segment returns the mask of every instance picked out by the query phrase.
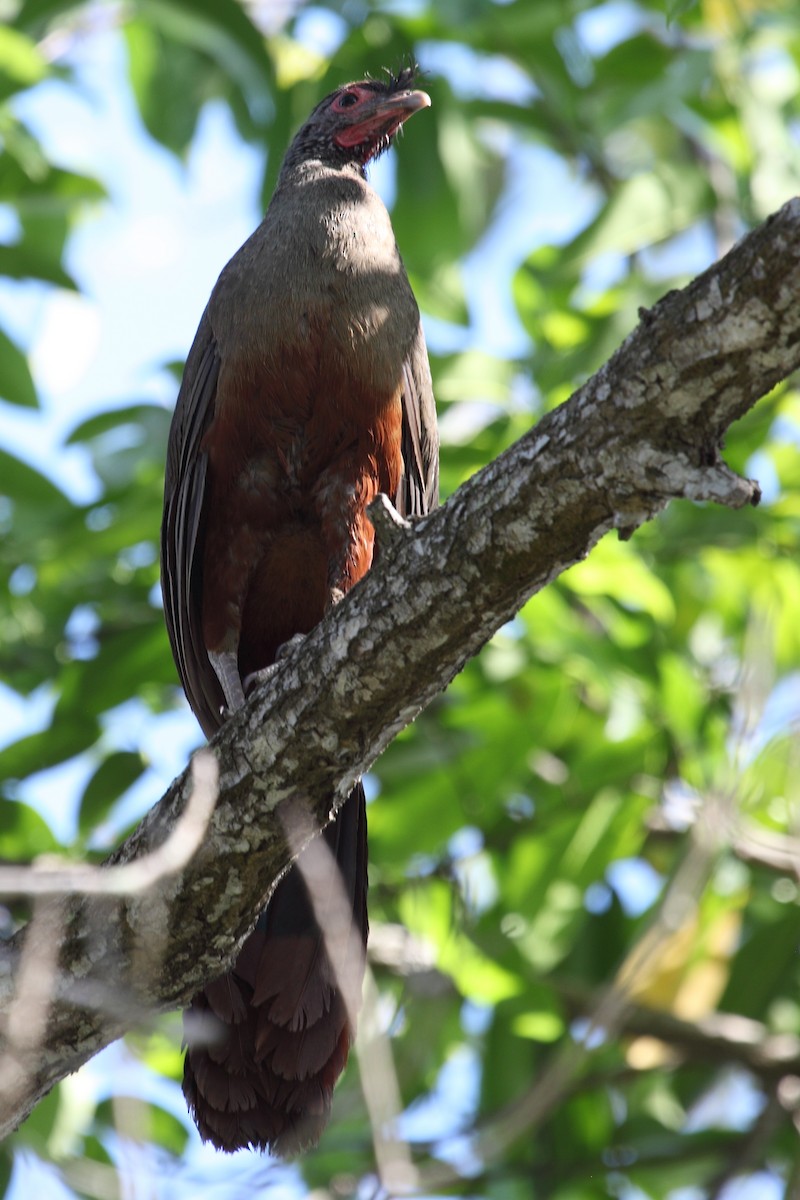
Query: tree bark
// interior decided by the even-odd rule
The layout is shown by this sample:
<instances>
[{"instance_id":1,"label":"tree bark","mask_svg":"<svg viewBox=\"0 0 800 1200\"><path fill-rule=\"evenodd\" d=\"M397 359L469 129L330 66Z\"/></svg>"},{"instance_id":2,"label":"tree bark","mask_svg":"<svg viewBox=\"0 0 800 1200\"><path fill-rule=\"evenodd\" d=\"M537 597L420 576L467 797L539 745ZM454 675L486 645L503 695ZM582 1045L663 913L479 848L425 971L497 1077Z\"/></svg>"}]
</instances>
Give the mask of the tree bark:
<instances>
[{"instance_id":1,"label":"tree bark","mask_svg":"<svg viewBox=\"0 0 800 1200\"><path fill-rule=\"evenodd\" d=\"M735 507L758 502L758 485L735 476L719 458L724 430L800 364L800 204L794 199L685 289L669 293L650 311L601 370L502 456L467 482L441 509L411 526L378 502L374 512L381 553L372 571L288 658L211 743L219 771L219 794L201 846L189 862L134 893L81 894L79 879L65 895L38 904L36 920L4 950L0 963L0 1005L7 1012L22 988L27 946L56 941L58 962L41 1037L24 1047L6 1040L5 1085L0 1088L0 1137L15 1128L51 1086L152 1012L179 1006L230 962L290 856L283 823L304 810L319 829L358 777L528 598L580 559L612 528L626 537L674 498L715 501ZM162 845L187 805L192 783L187 769L110 861L118 865L140 859ZM52 891L64 890L64 880L53 880Z\"/></svg>"}]
</instances>

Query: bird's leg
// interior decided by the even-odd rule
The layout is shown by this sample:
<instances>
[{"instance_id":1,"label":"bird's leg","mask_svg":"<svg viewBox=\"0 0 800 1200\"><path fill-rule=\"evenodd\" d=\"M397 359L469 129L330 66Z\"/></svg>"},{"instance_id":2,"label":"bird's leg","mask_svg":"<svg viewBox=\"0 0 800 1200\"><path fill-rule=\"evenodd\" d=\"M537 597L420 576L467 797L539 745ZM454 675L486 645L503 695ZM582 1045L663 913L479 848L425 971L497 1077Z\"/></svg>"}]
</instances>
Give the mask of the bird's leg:
<instances>
[{"instance_id":1,"label":"bird's leg","mask_svg":"<svg viewBox=\"0 0 800 1200\"><path fill-rule=\"evenodd\" d=\"M208 657L222 688L226 703L223 716L228 717L245 705L245 694L239 672L237 652L233 650L208 651Z\"/></svg>"},{"instance_id":2,"label":"bird's leg","mask_svg":"<svg viewBox=\"0 0 800 1200\"><path fill-rule=\"evenodd\" d=\"M280 663L296 648L301 645L307 635L303 633L296 633L277 647L275 654L275 661L267 666L249 674L243 680L244 695L249 696L258 683L264 682L272 676ZM334 587L330 591L326 607L326 613L342 600L345 593L341 588Z\"/></svg>"}]
</instances>

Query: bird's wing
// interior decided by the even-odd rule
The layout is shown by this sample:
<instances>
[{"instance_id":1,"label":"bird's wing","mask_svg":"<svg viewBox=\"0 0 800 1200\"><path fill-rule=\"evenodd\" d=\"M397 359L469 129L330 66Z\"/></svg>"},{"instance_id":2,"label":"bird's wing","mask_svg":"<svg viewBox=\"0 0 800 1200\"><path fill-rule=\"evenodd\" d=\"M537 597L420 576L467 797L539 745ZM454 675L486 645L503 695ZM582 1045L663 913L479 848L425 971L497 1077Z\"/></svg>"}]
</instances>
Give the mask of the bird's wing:
<instances>
[{"instance_id":1,"label":"bird's wing","mask_svg":"<svg viewBox=\"0 0 800 1200\"><path fill-rule=\"evenodd\" d=\"M220 710L224 697L203 642L201 608L204 511L206 496L207 455L202 448L203 437L213 417L220 363L219 355L208 317L204 315L188 357L170 430L167 457L161 544L161 575L166 626L181 681L191 706L207 737L222 725Z\"/></svg>"},{"instance_id":2,"label":"bird's wing","mask_svg":"<svg viewBox=\"0 0 800 1200\"><path fill-rule=\"evenodd\" d=\"M423 516L438 506L439 471L438 440L435 404L427 352L421 323L412 349L404 365L404 382L402 400L402 444L403 472L395 498L395 506L402 515L408 517Z\"/></svg>"}]
</instances>

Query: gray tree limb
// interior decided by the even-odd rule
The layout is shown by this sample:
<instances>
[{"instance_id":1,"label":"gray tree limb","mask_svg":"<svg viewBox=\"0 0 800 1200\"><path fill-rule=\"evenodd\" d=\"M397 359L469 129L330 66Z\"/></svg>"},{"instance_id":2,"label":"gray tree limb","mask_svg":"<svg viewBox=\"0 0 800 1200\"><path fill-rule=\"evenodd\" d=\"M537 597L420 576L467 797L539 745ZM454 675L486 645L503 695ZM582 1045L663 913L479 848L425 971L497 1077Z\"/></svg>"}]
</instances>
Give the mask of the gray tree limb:
<instances>
[{"instance_id":1,"label":"gray tree limb","mask_svg":"<svg viewBox=\"0 0 800 1200\"><path fill-rule=\"evenodd\" d=\"M0 1009L8 1011L21 982L25 946L56 943L57 967L42 1038L24 1050L5 1043L13 1086L0 1087L0 1136L14 1129L52 1085L152 1012L183 1005L200 985L225 969L290 857L282 823L305 806L319 827L398 732L447 685L474 653L536 592L586 554L606 532L615 528L625 537L674 498L709 500L735 507L758 501L758 486L733 474L719 457L724 430L800 364L800 201L794 199L685 289L670 293L649 311L607 364L562 406L542 419L530 433L459 489L440 510L408 528L378 506L375 515L381 553L370 575L314 630L212 742L219 769L219 795L201 847L188 863L161 876L144 892L62 896L37 904L36 919L0 957ZM187 804L191 789L188 770L174 783L112 860L118 864L139 859L164 843Z\"/></svg>"}]
</instances>

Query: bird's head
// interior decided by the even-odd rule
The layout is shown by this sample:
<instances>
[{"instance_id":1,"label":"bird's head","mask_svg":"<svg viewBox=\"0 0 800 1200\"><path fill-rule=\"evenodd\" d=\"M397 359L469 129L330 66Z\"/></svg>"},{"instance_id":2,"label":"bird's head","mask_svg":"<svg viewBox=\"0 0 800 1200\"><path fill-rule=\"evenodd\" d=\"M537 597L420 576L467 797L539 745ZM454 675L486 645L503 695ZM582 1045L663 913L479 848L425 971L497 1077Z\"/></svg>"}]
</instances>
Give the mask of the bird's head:
<instances>
[{"instance_id":1,"label":"bird's head","mask_svg":"<svg viewBox=\"0 0 800 1200\"><path fill-rule=\"evenodd\" d=\"M368 79L343 85L318 104L291 144L284 165L315 159L332 165L341 166L352 163L361 169L388 148L395 133L411 115L432 103L426 92L410 88L416 72L414 67L408 67L384 81Z\"/></svg>"}]
</instances>

